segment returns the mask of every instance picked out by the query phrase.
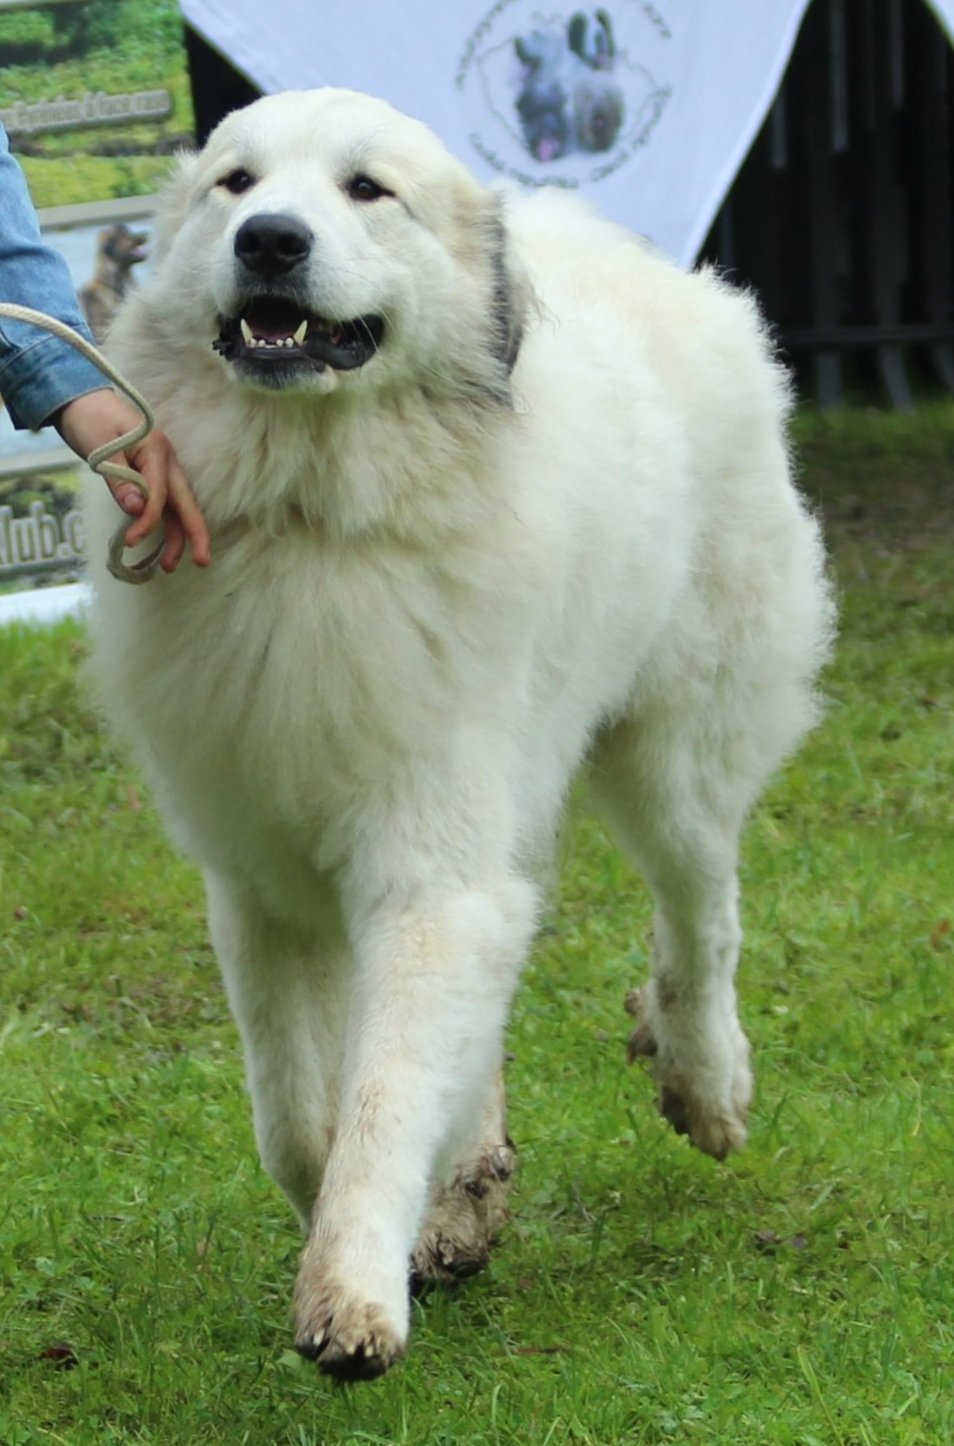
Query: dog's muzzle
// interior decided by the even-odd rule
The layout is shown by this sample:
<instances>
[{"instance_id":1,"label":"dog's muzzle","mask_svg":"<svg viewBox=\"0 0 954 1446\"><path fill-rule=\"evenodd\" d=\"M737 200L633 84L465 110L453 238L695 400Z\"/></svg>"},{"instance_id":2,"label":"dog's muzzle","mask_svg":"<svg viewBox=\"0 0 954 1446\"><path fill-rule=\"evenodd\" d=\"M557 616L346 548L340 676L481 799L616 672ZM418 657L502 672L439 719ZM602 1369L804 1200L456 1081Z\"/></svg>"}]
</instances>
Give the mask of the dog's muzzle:
<instances>
[{"instance_id":1,"label":"dog's muzzle","mask_svg":"<svg viewBox=\"0 0 954 1446\"><path fill-rule=\"evenodd\" d=\"M212 347L226 360L274 385L286 385L301 368L352 370L364 365L378 350L384 334L384 319L374 314L345 321L333 321L304 310L295 302L285 298L266 294L253 297L243 304L240 315L220 319L220 332Z\"/></svg>"},{"instance_id":2,"label":"dog's muzzle","mask_svg":"<svg viewBox=\"0 0 954 1446\"><path fill-rule=\"evenodd\" d=\"M314 237L309 228L295 216L283 213L263 213L248 218L235 235L234 250L240 276L245 279L235 314L219 317L220 330L212 348L245 375L273 387L291 385L305 373L323 369L353 370L364 365L377 351L384 335L384 319L374 314L342 320L320 316L301 305L295 297L305 289L298 273L311 254Z\"/></svg>"}]
</instances>

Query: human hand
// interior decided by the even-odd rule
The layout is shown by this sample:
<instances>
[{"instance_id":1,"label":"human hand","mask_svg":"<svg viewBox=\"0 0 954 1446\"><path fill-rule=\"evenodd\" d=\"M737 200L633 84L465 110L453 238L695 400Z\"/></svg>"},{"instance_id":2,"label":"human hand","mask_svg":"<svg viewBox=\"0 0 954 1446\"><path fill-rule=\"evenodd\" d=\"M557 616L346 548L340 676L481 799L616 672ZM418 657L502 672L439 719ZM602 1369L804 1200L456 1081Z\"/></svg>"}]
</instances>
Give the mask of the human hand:
<instances>
[{"instance_id":1,"label":"human hand","mask_svg":"<svg viewBox=\"0 0 954 1446\"><path fill-rule=\"evenodd\" d=\"M110 461L125 463L141 474L150 491L147 502L132 482L110 479L108 484L117 502L127 514L136 518L125 534L125 546L131 547L144 539L163 520L166 535L159 563L167 573L175 570L189 541L194 563L203 568L211 561L210 541L206 523L191 488L180 467L168 437L160 429L153 429L144 439L113 455ZM84 460L98 447L134 429L141 421L141 412L112 389L104 388L80 396L67 404L53 421L65 443Z\"/></svg>"}]
</instances>

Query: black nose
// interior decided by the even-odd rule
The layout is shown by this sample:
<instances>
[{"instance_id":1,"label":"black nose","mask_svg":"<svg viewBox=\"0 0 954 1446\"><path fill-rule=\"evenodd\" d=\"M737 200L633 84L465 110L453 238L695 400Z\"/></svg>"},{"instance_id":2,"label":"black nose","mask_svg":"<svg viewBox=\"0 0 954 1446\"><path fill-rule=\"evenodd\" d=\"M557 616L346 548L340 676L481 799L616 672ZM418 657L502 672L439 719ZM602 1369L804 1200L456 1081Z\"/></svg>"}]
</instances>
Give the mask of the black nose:
<instances>
[{"instance_id":1,"label":"black nose","mask_svg":"<svg viewBox=\"0 0 954 1446\"><path fill-rule=\"evenodd\" d=\"M309 254L314 236L309 228L292 215L262 213L251 217L242 224L236 235L234 245L235 255L247 269L260 276L275 276L289 272L303 261Z\"/></svg>"}]
</instances>

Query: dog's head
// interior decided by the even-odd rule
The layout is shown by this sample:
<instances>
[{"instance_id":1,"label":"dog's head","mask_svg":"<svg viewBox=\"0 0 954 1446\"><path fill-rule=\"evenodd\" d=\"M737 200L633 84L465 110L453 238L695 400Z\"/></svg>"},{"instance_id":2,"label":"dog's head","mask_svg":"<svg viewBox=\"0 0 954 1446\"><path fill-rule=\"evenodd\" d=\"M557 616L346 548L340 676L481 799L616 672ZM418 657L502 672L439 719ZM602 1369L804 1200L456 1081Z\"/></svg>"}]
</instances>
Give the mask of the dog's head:
<instances>
[{"instance_id":1,"label":"dog's head","mask_svg":"<svg viewBox=\"0 0 954 1446\"><path fill-rule=\"evenodd\" d=\"M621 89L603 72L595 71L577 84L573 96L578 142L582 150L595 153L609 150L615 142L624 119L624 103Z\"/></svg>"},{"instance_id":2,"label":"dog's head","mask_svg":"<svg viewBox=\"0 0 954 1446\"><path fill-rule=\"evenodd\" d=\"M98 259L110 262L116 272L124 276L128 274L134 266L146 260L148 253L148 238L145 233L135 232L121 222L101 230L98 239Z\"/></svg>"},{"instance_id":3,"label":"dog's head","mask_svg":"<svg viewBox=\"0 0 954 1446\"><path fill-rule=\"evenodd\" d=\"M214 348L223 366L242 384L273 391L330 390L414 381L437 392L451 386L504 398L522 327L525 287L515 272L497 197L480 186L425 127L371 97L332 89L270 96L226 117L200 154L182 162L161 230L155 294L171 305L179 344Z\"/></svg>"}]
</instances>

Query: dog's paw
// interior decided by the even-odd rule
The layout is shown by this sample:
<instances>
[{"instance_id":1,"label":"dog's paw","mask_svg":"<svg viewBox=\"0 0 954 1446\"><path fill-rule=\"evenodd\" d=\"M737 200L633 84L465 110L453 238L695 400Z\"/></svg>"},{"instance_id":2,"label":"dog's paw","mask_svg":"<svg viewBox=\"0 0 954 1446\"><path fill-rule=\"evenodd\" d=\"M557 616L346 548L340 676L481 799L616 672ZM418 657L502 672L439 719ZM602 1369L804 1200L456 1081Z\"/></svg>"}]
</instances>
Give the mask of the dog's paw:
<instances>
[{"instance_id":1,"label":"dog's paw","mask_svg":"<svg viewBox=\"0 0 954 1446\"><path fill-rule=\"evenodd\" d=\"M727 1095L716 1097L700 1093L689 1080L675 1069L667 1068L664 1061L657 1059L656 1072L658 1109L678 1134L686 1135L694 1146L720 1161L732 1151L742 1148L747 1136L747 1121L752 1089L750 1073L747 1068L734 1077Z\"/></svg>"},{"instance_id":2,"label":"dog's paw","mask_svg":"<svg viewBox=\"0 0 954 1446\"><path fill-rule=\"evenodd\" d=\"M404 1353L406 1343L405 1334L383 1305L356 1301L344 1289L324 1289L312 1298L302 1299L302 1291L297 1294L295 1312L295 1349L305 1358L315 1361L322 1372L343 1381L369 1380L384 1374Z\"/></svg>"},{"instance_id":3,"label":"dog's paw","mask_svg":"<svg viewBox=\"0 0 954 1446\"><path fill-rule=\"evenodd\" d=\"M638 1058L656 1056L658 1049L657 1042L647 1015L644 989L634 988L627 992L624 1002L625 1011L637 1020L637 1026L631 1034L627 1043L627 1060L631 1065Z\"/></svg>"},{"instance_id":4,"label":"dog's paw","mask_svg":"<svg viewBox=\"0 0 954 1446\"><path fill-rule=\"evenodd\" d=\"M689 1027L682 1021L653 1014L647 990L630 990L624 1008L639 1021L627 1044L627 1057L630 1063L639 1058L651 1058L656 1080L658 1109L678 1134L686 1135L694 1146L719 1160L745 1144L747 1120L753 1092L749 1042L735 1020L722 1032L700 1028L697 1020Z\"/></svg>"},{"instance_id":5,"label":"dog's paw","mask_svg":"<svg viewBox=\"0 0 954 1446\"><path fill-rule=\"evenodd\" d=\"M464 1279L476 1273L486 1265L497 1236L509 1218L507 1199L517 1154L509 1141L488 1151L472 1166L458 1174L452 1184L441 1189L432 1205L411 1260L411 1291L420 1291L432 1282Z\"/></svg>"}]
</instances>

